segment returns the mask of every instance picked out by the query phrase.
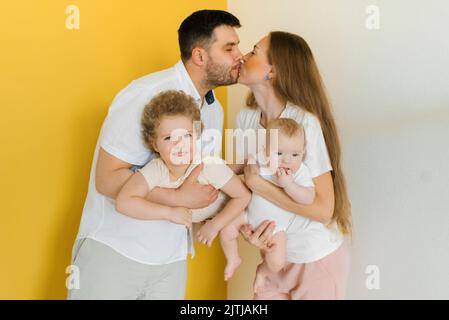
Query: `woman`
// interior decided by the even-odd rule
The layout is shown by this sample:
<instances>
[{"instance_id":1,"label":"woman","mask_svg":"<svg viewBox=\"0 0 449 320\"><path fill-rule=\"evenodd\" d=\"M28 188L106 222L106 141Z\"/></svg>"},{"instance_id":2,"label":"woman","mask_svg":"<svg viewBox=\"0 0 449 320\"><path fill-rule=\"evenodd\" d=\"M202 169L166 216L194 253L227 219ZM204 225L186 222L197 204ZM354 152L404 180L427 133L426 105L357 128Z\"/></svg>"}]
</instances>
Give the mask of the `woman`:
<instances>
[{"instance_id":1,"label":"woman","mask_svg":"<svg viewBox=\"0 0 449 320\"><path fill-rule=\"evenodd\" d=\"M255 299L343 299L349 266L348 248L344 240L345 236L351 234L351 210L341 165L341 153L339 140L335 123L319 72L310 49L306 42L299 36L284 32L272 32L254 45L254 50L246 55L240 73L239 82L249 87L252 91L247 100L247 106L240 111L237 118L237 127L244 130L265 128L270 121L279 117L292 118L304 125L306 137L306 154L304 163L311 171L316 190L316 196L313 204L307 206L296 203L278 187L259 176L257 165L248 165L244 169L246 183L250 189L280 207L307 218L308 224L299 226L293 223L287 231L288 237L287 249L288 255L288 264L278 273L270 273L266 279L263 289L255 294ZM262 255L272 249L270 241L274 227L273 222L265 221L254 232L249 225L242 226L241 231L245 239L260 249ZM242 166L236 170L243 170Z\"/></svg>"}]
</instances>

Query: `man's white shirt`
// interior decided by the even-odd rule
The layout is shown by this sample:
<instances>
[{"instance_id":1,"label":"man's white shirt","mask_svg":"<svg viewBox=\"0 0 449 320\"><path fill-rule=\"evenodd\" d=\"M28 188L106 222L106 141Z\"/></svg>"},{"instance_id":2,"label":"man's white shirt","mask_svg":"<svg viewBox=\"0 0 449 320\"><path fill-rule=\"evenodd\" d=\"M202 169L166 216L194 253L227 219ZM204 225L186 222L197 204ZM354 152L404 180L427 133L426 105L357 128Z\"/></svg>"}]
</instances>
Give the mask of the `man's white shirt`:
<instances>
[{"instance_id":1,"label":"man's white shirt","mask_svg":"<svg viewBox=\"0 0 449 320\"><path fill-rule=\"evenodd\" d=\"M188 253L193 251L186 227L166 220L137 220L115 211L115 201L99 193L95 186L95 174L98 155L100 147L110 154L121 160L136 166L143 166L154 158L154 154L149 151L142 140L141 129L141 115L146 104L156 95L165 90L181 90L193 97L197 102L201 112L201 118L204 125L203 132L209 133L202 135L200 146L209 154L221 157L221 136L223 128L224 113L222 107L212 91L208 93L207 97L201 105L202 100L183 64L181 60L171 68L145 76L133 81L116 95L112 103L102 127L95 151L90 174L88 193L84 207L77 239L90 238L103 243L109 246L121 254L131 259L142 263L156 265L170 263L186 259Z\"/></svg>"}]
</instances>

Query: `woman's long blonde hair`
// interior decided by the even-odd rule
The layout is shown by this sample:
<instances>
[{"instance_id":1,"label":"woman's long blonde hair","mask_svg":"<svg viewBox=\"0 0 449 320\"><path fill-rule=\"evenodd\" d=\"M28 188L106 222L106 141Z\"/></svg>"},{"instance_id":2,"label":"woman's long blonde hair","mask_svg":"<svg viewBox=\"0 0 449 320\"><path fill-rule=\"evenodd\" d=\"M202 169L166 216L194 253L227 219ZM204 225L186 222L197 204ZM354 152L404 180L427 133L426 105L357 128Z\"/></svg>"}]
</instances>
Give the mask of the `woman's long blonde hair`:
<instances>
[{"instance_id":1,"label":"woman's long blonde hair","mask_svg":"<svg viewBox=\"0 0 449 320\"><path fill-rule=\"evenodd\" d=\"M310 48L304 39L297 35L286 32L277 31L269 33L269 48L267 53L269 63L273 66L275 73L272 83L276 94L279 99L293 103L314 115L319 119L329 154L332 167L332 174L335 197L335 205L331 223L335 221L343 234L352 234L351 207L344 177L341 166L341 147L335 122L319 71ZM246 104L250 107L258 107L253 93L249 94Z\"/></svg>"}]
</instances>

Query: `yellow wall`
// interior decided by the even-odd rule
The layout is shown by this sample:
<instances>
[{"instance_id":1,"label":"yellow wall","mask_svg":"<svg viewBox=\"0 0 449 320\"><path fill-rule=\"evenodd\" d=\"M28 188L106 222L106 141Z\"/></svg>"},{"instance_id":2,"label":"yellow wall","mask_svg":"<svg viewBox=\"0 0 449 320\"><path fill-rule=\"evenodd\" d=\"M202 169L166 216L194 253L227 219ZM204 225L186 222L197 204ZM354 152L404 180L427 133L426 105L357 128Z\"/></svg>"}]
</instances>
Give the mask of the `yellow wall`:
<instances>
[{"instance_id":1,"label":"yellow wall","mask_svg":"<svg viewBox=\"0 0 449 320\"><path fill-rule=\"evenodd\" d=\"M28 1L3 1L0 13L0 109L0 198L0 299L62 299L66 297L65 280L65 268L69 264L72 245L77 232L86 192L92 157L99 130L110 103L115 94L133 79L145 74L171 66L178 60L177 29L181 21L193 11L204 8L226 9L226 0L197 0L193 1L105 0L56 1L52 0ZM223 280L224 259L217 240L212 249L197 248L197 257L189 266L187 299L225 299L226 286ZM65 26L65 9L70 3L80 7L80 30L68 30ZM226 89L218 89L218 95L224 106L226 102Z\"/></svg>"}]
</instances>

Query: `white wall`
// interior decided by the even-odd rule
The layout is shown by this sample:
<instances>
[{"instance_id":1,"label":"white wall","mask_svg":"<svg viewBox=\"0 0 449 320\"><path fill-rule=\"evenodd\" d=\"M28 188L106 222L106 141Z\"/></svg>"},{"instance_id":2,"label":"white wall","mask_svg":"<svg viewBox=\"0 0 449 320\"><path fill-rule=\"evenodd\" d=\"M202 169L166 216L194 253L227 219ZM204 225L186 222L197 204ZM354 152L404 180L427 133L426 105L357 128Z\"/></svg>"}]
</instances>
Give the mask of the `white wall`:
<instances>
[{"instance_id":1,"label":"white wall","mask_svg":"<svg viewBox=\"0 0 449 320\"><path fill-rule=\"evenodd\" d=\"M449 49L449 2L445 0L416 1L408 0L369 1L365 0L228 0L228 10L238 16L243 25L239 32L242 50L246 52L265 34L273 30L283 30L297 33L306 39L313 50L333 104L343 146L343 160L351 198L355 226L352 250L352 264L347 297L351 299L382 299L449 298ZM235 299L248 299L252 297L251 284L258 255L248 244L240 244L245 263L228 285L228 297ZM233 127L238 109L243 105L246 88L235 86L228 90L228 123ZM368 276L365 272L368 265L376 265L380 271L380 290L368 290L365 284ZM365 21L369 15L365 10L370 5L377 5L380 10L380 27L377 31L366 28Z\"/></svg>"}]
</instances>

